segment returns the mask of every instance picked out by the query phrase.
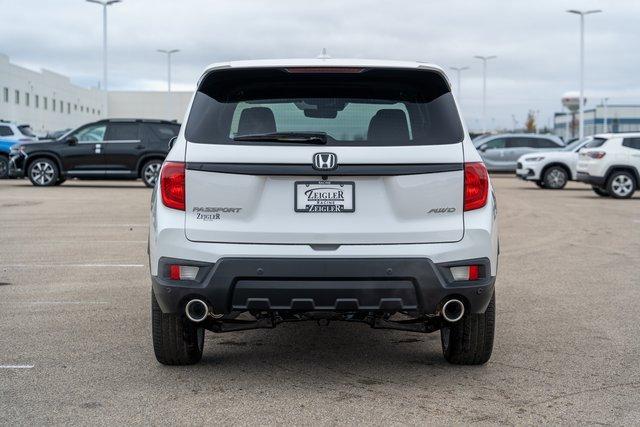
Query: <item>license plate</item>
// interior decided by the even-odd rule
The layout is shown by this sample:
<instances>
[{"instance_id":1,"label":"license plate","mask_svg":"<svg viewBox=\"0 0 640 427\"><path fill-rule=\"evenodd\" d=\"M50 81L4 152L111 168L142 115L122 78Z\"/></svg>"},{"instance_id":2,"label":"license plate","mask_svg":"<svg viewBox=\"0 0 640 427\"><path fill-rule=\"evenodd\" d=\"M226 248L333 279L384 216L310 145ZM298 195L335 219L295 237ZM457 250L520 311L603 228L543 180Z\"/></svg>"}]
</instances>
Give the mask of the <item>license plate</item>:
<instances>
[{"instance_id":1,"label":"license plate","mask_svg":"<svg viewBox=\"0 0 640 427\"><path fill-rule=\"evenodd\" d=\"M328 213L346 213L355 211L355 182L309 181L303 182L295 182L294 203L296 213L297 212Z\"/></svg>"}]
</instances>

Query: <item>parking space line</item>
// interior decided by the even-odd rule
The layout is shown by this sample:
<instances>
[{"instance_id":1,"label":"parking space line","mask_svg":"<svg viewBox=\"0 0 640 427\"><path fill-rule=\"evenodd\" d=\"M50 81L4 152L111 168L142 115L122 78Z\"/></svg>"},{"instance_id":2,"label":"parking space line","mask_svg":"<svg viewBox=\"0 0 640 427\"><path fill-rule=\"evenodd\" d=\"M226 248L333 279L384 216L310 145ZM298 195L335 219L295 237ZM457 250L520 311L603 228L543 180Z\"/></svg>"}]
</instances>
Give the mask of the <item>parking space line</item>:
<instances>
[{"instance_id":1,"label":"parking space line","mask_svg":"<svg viewBox=\"0 0 640 427\"><path fill-rule=\"evenodd\" d=\"M147 243L147 240L85 240L59 240L55 239L50 241L40 239L38 243L55 244L82 243L82 244L93 243ZM14 246L18 244L33 245L33 241L18 241L16 242L12 242L11 245Z\"/></svg>"},{"instance_id":2,"label":"parking space line","mask_svg":"<svg viewBox=\"0 0 640 427\"><path fill-rule=\"evenodd\" d=\"M83 304L81 305L110 304L105 301L12 301L14 302L8 301L0 302L0 305L78 305Z\"/></svg>"},{"instance_id":3,"label":"parking space line","mask_svg":"<svg viewBox=\"0 0 640 427\"><path fill-rule=\"evenodd\" d=\"M83 267L94 268L98 267L101 268L105 267L128 268L135 268L144 267L144 264L9 264L2 267L9 268L39 268L62 267Z\"/></svg>"},{"instance_id":4,"label":"parking space line","mask_svg":"<svg viewBox=\"0 0 640 427\"><path fill-rule=\"evenodd\" d=\"M33 365L0 365L0 369L31 369L35 366Z\"/></svg>"}]
</instances>

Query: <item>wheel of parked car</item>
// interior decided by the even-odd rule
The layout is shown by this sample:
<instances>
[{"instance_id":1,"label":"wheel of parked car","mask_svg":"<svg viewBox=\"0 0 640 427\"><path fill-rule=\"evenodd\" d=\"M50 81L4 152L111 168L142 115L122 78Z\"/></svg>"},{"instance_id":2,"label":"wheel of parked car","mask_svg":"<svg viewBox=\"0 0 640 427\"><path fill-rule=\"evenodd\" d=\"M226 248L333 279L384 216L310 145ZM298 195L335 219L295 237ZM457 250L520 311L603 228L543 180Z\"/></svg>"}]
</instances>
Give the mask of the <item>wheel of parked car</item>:
<instances>
[{"instance_id":1,"label":"wheel of parked car","mask_svg":"<svg viewBox=\"0 0 640 427\"><path fill-rule=\"evenodd\" d=\"M554 189L561 189L565 187L568 180L568 176L567 172L563 167L559 166L552 166L544 172L543 180L545 188Z\"/></svg>"},{"instance_id":2,"label":"wheel of parked car","mask_svg":"<svg viewBox=\"0 0 640 427\"><path fill-rule=\"evenodd\" d=\"M535 181L536 185L540 188L545 188L545 183L542 181Z\"/></svg>"},{"instance_id":3,"label":"wheel of parked car","mask_svg":"<svg viewBox=\"0 0 640 427\"><path fill-rule=\"evenodd\" d=\"M0 179L2 179L7 178L9 169L9 162L7 158L2 156L0 156Z\"/></svg>"},{"instance_id":4,"label":"wheel of parked car","mask_svg":"<svg viewBox=\"0 0 640 427\"><path fill-rule=\"evenodd\" d=\"M58 179L54 185L58 186L59 185L63 184L66 180L66 178L62 178L62 177Z\"/></svg>"},{"instance_id":5,"label":"wheel of parked car","mask_svg":"<svg viewBox=\"0 0 640 427\"><path fill-rule=\"evenodd\" d=\"M37 158L28 167L27 175L34 186L51 186L56 184L58 180L59 174L58 168L56 164L53 160L46 158Z\"/></svg>"},{"instance_id":6,"label":"wheel of parked car","mask_svg":"<svg viewBox=\"0 0 640 427\"><path fill-rule=\"evenodd\" d=\"M156 358L161 363L167 365L183 365L194 364L200 361L202 356L204 343L204 329L197 327L183 315L175 314L163 313L152 291L152 325L153 345Z\"/></svg>"},{"instance_id":7,"label":"wheel of parked car","mask_svg":"<svg viewBox=\"0 0 640 427\"><path fill-rule=\"evenodd\" d=\"M602 197L608 197L609 195L609 194L606 189L594 186L592 186L592 190L598 195Z\"/></svg>"},{"instance_id":8,"label":"wheel of parked car","mask_svg":"<svg viewBox=\"0 0 640 427\"><path fill-rule=\"evenodd\" d=\"M149 161L143 166L142 170L141 177L144 183L148 187L154 187L158 179L160 171L162 165L162 161L157 159Z\"/></svg>"},{"instance_id":9,"label":"wheel of parked car","mask_svg":"<svg viewBox=\"0 0 640 427\"><path fill-rule=\"evenodd\" d=\"M446 360L453 364L472 365L483 364L487 362L491 356L493 347L495 324L495 292L490 302L484 313L467 313L459 321L452 323L446 322L441 329L441 340L443 353Z\"/></svg>"},{"instance_id":10,"label":"wheel of parked car","mask_svg":"<svg viewBox=\"0 0 640 427\"><path fill-rule=\"evenodd\" d=\"M624 171L617 171L612 173L607 182L607 190L610 196L617 198L630 198L636 190L636 181L634 176L630 172Z\"/></svg>"}]
</instances>

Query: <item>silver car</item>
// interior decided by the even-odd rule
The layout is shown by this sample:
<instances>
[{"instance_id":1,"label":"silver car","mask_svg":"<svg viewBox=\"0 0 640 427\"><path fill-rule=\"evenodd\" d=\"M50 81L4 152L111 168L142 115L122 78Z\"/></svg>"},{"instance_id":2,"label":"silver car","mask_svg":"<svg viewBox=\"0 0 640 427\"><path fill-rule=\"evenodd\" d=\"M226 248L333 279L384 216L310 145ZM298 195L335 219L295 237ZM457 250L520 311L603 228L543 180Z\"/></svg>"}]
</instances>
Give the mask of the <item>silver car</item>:
<instances>
[{"instance_id":1,"label":"silver car","mask_svg":"<svg viewBox=\"0 0 640 427\"><path fill-rule=\"evenodd\" d=\"M521 155L543 150L545 151L564 148L564 143L560 138L553 135L527 134L498 134L478 138L473 141L475 146L478 150L486 166L489 171L515 171L517 167L517 160Z\"/></svg>"}]
</instances>

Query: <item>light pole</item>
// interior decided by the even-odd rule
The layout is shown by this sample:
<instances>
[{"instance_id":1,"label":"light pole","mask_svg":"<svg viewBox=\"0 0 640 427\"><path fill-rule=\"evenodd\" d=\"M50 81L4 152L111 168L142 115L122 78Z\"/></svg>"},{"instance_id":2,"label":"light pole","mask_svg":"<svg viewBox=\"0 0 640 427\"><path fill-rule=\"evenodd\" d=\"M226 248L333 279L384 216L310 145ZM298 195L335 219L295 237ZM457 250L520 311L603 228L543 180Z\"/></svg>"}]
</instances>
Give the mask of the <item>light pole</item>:
<instances>
[{"instance_id":1,"label":"light pole","mask_svg":"<svg viewBox=\"0 0 640 427\"><path fill-rule=\"evenodd\" d=\"M162 49L158 49L157 51L166 55L167 57L167 91L165 105L165 112L167 120L171 120L172 118L170 113L171 107L171 99L170 95L171 91L171 55L175 53L179 52L179 49L172 49L166 50Z\"/></svg>"},{"instance_id":2,"label":"light pole","mask_svg":"<svg viewBox=\"0 0 640 427\"><path fill-rule=\"evenodd\" d=\"M573 10L567 10L568 13L576 14L580 16L580 78L579 123L579 138L584 139L584 19L586 15L603 12L600 10L589 10L585 11Z\"/></svg>"},{"instance_id":3,"label":"light pole","mask_svg":"<svg viewBox=\"0 0 640 427\"><path fill-rule=\"evenodd\" d=\"M169 49L171 50L158 49L157 51L160 53L166 54L167 58L167 82L168 88L167 90L170 94L171 90L171 55L175 53L179 52L179 49Z\"/></svg>"},{"instance_id":4,"label":"light pole","mask_svg":"<svg viewBox=\"0 0 640 427\"><path fill-rule=\"evenodd\" d=\"M608 132L608 102L609 98L603 98L603 113L604 117L603 124L603 132L606 133Z\"/></svg>"},{"instance_id":5,"label":"light pole","mask_svg":"<svg viewBox=\"0 0 640 427\"><path fill-rule=\"evenodd\" d=\"M483 94L482 113L483 129L483 133L486 133L486 86L487 76L486 78L487 70L487 61L497 58L495 55L491 56L482 56L476 55L475 58L483 61Z\"/></svg>"},{"instance_id":6,"label":"light pole","mask_svg":"<svg viewBox=\"0 0 640 427\"><path fill-rule=\"evenodd\" d=\"M88 2L97 4L103 6L103 88L105 96L105 103L104 107L105 115L106 117L108 114L108 102L107 98L108 82L107 76L108 72L107 59L107 7L113 4L121 2L123 0L85 0Z\"/></svg>"},{"instance_id":7,"label":"light pole","mask_svg":"<svg viewBox=\"0 0 640 427\"><path fill-rule=\"evenodd\" d=\"M452 66L449 68L456 72L457 76L457 80L456 84L457 94L458 103L461 103L461 72L465 70L467 70L471 67L466 66L460 67L454 67Z\"/></svg>"}]
</instances>

